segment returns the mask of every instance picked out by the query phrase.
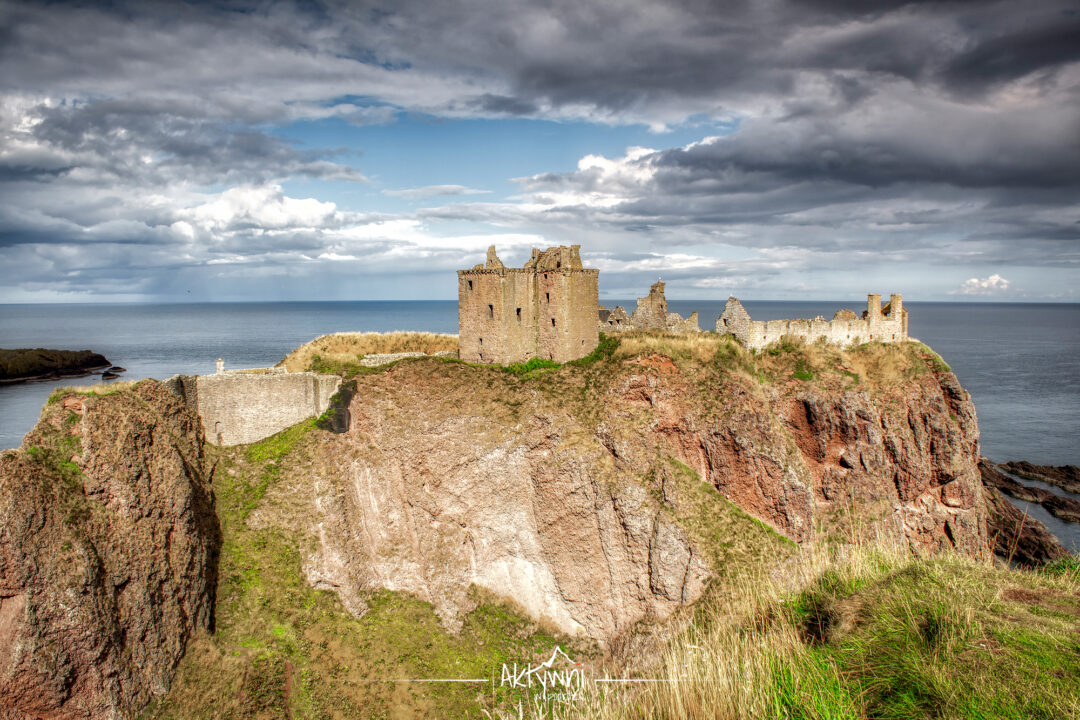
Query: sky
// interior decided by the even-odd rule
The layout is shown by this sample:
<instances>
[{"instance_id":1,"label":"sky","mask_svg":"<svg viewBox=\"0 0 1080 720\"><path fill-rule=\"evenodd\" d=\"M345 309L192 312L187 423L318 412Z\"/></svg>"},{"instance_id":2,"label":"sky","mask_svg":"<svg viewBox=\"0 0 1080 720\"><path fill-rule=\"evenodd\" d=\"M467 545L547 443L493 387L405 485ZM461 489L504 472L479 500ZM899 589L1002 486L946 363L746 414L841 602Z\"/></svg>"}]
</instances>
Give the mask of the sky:
<instances>
[{"instance_id":1,"label":"sky","mask_svg":"<svg viewBox=\"0 0 1080 720\"><path fill-rule=\"evenodd\" d=\"M1080 301L1080 0L914 2L798 0L462 0L370 2L192 2L16 3L0 0L0 302L214 301L456 299L456 269L473 266L493 243L506 264L521 266L532 248L579 243L586 266L600 268L601 298L636 298L662 277L669 299L849 299L901 291L908 300Z\"/></svg>"}]
</instances>

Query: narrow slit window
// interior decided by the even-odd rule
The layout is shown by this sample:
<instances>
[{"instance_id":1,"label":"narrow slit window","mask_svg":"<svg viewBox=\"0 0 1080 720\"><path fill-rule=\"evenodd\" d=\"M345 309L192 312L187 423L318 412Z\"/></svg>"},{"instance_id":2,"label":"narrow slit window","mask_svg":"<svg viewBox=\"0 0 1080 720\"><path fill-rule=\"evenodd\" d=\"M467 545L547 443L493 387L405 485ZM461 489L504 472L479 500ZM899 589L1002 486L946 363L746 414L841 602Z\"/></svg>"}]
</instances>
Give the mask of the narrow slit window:
<instances>
[{"instance_id":1,"label":"narrow slit window","mask_svg":"<svg viewBox=\"0 0 1080 720\"><path fill-rule=\"evenodd\" d=\"M555 318L551 318L551 323L552 327L554 327L556 326L556 322Z\"/></svg>"},{"instance_id":2,"label":"narrow slit window","mask_svg":"<svg viewBox=\"0 0 1080 720\"><path fill-rule=\"evenodd\" d=\"M522 317L522 310L519 306L519 308L516 308L516 316L518 321L520 322Z\"/></svg>"},{"instance_id":3,"label":"narrow slit window","mask_svg":"<svg viewBox=\"0 0 1080 720\"><path fill-rule=\"evenodd\" d=\"M488 316L489 318L493 318L494 316L493 305L489 303L488 308L488 312L489 312Z\"/></svg>"},{"instance_id":4,"label":"narrow slit window","mask_svg":"<svg viewBox=\"0 0 1080 720\"><path fill-rule=\"evenodd\" d=\"M550 303L550 294L548 291L545 295L546 302Z\"/></svg>"},{"instance_id":5,"label":"narrow slit window","mask_svg":"<svg viewBox=\"0 0 1080 720\"><path fill-rule=\"evenodd\" d=\"M467 281L468 285L468 290L471 291L473 290L473 283L472 279Z\"/></svg>"}]
</instances>

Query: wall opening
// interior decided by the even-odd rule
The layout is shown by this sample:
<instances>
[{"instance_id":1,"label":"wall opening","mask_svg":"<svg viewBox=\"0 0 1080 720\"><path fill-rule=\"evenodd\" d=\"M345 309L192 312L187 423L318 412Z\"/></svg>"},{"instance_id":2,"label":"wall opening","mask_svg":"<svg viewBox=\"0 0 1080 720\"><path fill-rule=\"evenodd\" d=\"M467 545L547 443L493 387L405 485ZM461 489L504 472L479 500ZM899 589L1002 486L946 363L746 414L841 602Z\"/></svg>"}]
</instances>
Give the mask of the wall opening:
<instances>
[{"instance_id":1,"label":"wall opening","mask_svg":"<svg viewBox=\"0 0 1080 720\"><path fill-rule=\"evenodd\" d=\"M522 310L519 306L519 308L516 308L516 317L519 323L521 321L522 315Z\"/></svg>"},{"instance_id":2,"label":"wall opening","mask_svg":"<svg viewBox=\"0 0 1080 720\"><path fill-rule=\"evenodd\" d=\"M488 307L488 317L490 318L494 318L493 305L489 304Z\"/></svg>"},{"instance_id":3,"label":"wall opening","mask_svg":"<svg viewBox=\"0 0 1080 720\"><path fill-rule=\"evenodd\" d=\"M467 281L468 285L468 290L471 291L473 290L473 283L472 279Z\"/></svg>"},{"instance_id":4,"label":"wall opening","mask_svg":"<svg viewBox=\"0 0 1080 720\"><path fill-rule=\"evenodd\" d=\"M555 327L556 325L556 320L555 318L551 318L551 323L552 327Z\"/></svg>"},{"instance_id":5,"label":"wall opening","mask_svg":"<svg viewBox=\"0 0 1080 720\"><path fill-rule=\"evenodd\" d=\"M545 301L549 303L550 303L550 294L551 293L547 292L545 294Z\"/></svg>"},{"instance_id":6,"label":"wall opening","mask_svg":"<svg viewBox=\"0 0 1080 720\"><path fill-rule=\"evenodd\" d=\"M479 339L479 345L482 345L483 341L482 337L480 338Z\"/></svg>"}]
</instances>

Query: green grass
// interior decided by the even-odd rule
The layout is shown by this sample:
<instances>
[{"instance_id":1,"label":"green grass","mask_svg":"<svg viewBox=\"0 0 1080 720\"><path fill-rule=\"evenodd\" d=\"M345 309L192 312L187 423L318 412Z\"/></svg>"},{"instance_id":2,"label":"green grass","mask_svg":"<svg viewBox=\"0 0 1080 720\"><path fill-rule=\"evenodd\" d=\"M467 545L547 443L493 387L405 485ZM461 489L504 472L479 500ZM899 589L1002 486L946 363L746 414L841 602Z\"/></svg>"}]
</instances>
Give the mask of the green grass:
<instances>
[{"instance_id":1,"label":"green grass","mask_svg":"<svg viewBox=\"0 0 1080 720\"><path fill-rule=\"evenodd\" d=\"M561 367L562 364L551 360L543 359L534 357L523 363L515 363L508 365L502 367L504 371L511 374L523 376L531 376L535 375L537 371Z\"/></svg>"},{"instance_id":2,"label":"green grass","mask_svg":"<svg viewBox=\"0 0 1080 720\"><path fill-rule=\"evenodd\" d=\"M335 592L314 589L303 575L303 561L314 541L277 526L251 523L254 511L267 504L269 491L305 462L321 434L310 420L251 446L211 450L219 454L214 486L223 537L217 593L216 633L194 643L182 662L170 694L153 702L143 713L144 718L298 718L483 717L480 709L512 704L516 697L488 685L406 683L406 679L496 677L503 662L536 662L559 643L576 657L595 653L595 648L556 635L475 588L470 594L477 607L464 617L462 630L455 634L444 629L431 604L407 594L380 590L366 596L367 611L359 619L345 610Z\"/></svg>"},{"instance_id":3,"label":"green grass","mask_svg":"<svg viewBox=\"0 0 1080 720\"><path fill-rule=\"evenodd\" d=\"M831 663L843 679L843 692L835 693L841 707L849 707L845 698L859 697L858 712L842 716L877 718L1075 718L1080 710L1080 646L1076 639L1080 609L1075 585L1066 585L1071 599L1060 601L1061 586L1043 579L1037 574L989 568L956 556L896 563L895 558L870 556L869 563L856 573L840 568L827 571L786 606L791 621L800 628L810 649L793 664L792 674L812 673L815 665Z\"/></svg>"},{"instance_id":4,"label":"green grass","mask_svg":"<svg viewBox=\"0 0 1080 720\"><path fill-rule=\"evenodd\" d=\"M606 720L710 718L901 719L1080 718L1080 590L1074 557L1041 572L993 568L957 554L916 558L893 549L871 550L850 547L840 556L820 549L787 566L785 575L746 584L738 596L708 595L687 630L674 638L661 666L650 670L651 677L678 677L678 681L595 696L572 717Z\"/></svg>"}]
</instances>

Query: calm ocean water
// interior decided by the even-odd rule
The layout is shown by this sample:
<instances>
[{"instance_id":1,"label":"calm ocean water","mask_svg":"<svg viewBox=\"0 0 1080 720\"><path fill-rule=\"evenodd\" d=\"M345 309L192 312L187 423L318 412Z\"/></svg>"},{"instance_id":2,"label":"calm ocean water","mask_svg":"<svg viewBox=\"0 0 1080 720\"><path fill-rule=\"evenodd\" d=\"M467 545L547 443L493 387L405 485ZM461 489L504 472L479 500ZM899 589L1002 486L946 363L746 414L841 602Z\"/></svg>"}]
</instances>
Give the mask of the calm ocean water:
<instances>
[{"instance_id":1,"label":"calm ocean water","mask_svg":"<svg viewBox=\"0 0 1080 720\"><path fill-rule=\"evenodd\" d=\"M229 367L272 366L293 348L321 334L348 330L387 331L398 329L454 333L457 329L457 305L455 301L218 304L0 305L0 348L39 347L95 350L128 370L125 378L166 378L175 373L213 373L215 359L222 356ZM1080 305L928 303L905 302L910 312L910 332L943 355L974 398L982 431L983 453L994 460L1025 459L1038 464L1080 464ZM16 447L37 418L43 403L57 382L0 386L0 448ZM840 307L862 310L860 302L746 302L745 306L755 319L830 316ZM684 315L698 309L704 329L712 328L723 307L723 301L671 301L671 309ZM101 382L97 377L62 380L63 384ZM633 301L622 302L632 310Z\"/></svg>"}]
</instances>

